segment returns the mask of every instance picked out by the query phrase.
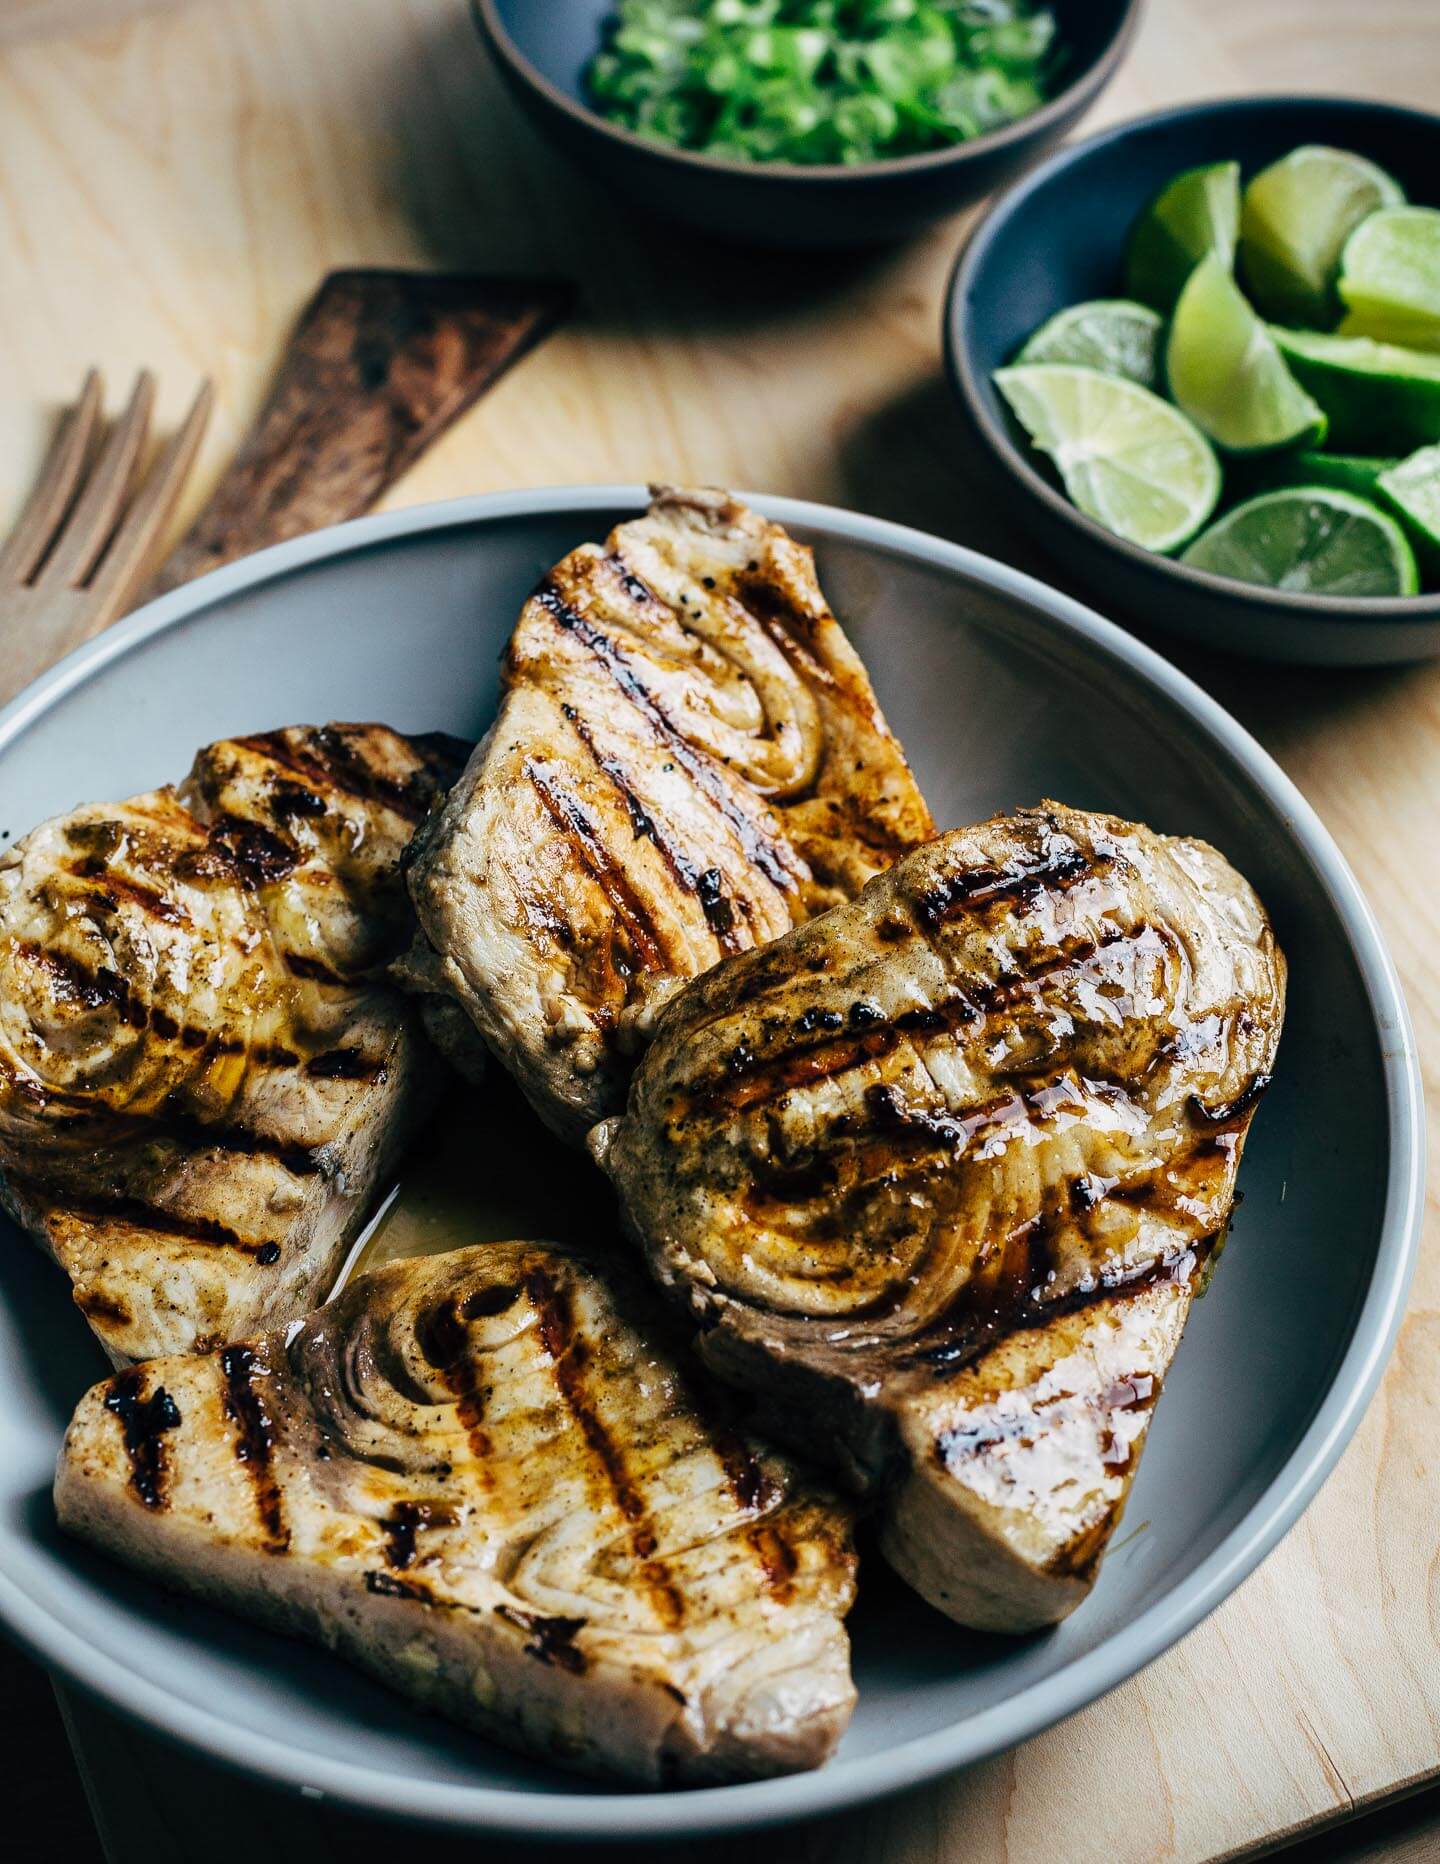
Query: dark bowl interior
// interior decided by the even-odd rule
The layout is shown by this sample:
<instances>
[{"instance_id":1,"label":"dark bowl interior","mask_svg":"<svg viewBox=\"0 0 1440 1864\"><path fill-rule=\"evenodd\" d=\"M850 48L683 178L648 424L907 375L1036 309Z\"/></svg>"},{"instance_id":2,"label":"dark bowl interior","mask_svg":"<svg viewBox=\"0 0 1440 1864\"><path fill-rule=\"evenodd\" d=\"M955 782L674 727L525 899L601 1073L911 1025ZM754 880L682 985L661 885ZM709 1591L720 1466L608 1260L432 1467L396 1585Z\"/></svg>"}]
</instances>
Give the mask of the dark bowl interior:
<instances>
[{"instance_id":1,"label":"dark bowl interior","mask_svg":"<svg viewBox=\"0 0 1440 1864\"><path fill-rule=\"evenodd\" d=\"M1161 627L1246 651L1293 659L1354 661L1409 658L1440 650L1440 595L1356 603L1264 591L1205 575L1117 540L1070 505L1012 424L991 376L1053 312L1084 299L1123 295L1122 260L1126 235L1136 215L1165 182L1187 167L1227 159L1239 160L1245 178L1301 143L1325 143L1355 150L1394 174L1414 202L1440 205L1440 118L1407 108L1347 99L1256 98L1190 106L1124 124L1058 153L1005 195L976 230L956 270L945 315L951 374L976 435L1018 495L1016 510L1095 592Z\"/></svg>"},{"instance_id":2,"label":"dark bowl interior","mask_svg":"<svg viewBox=\"0 0 1440 1864\"><path fill-rule=\"evenodd\" d=\"M590 107L585 93L584 70L601 42L602 26L614 10L614 0L472 0L478 25L515 97L545 131L595 173L671 219L686 220L728 236L787 246L836 245L896 237L978 199L1010 179L1069 129L1119 65L1143 0L1051 0L1066 58L1050 101L1015 124L940 151L855 166L803 166L736 162L671 149L614 126Z\"/></svg>"}]
</instances>

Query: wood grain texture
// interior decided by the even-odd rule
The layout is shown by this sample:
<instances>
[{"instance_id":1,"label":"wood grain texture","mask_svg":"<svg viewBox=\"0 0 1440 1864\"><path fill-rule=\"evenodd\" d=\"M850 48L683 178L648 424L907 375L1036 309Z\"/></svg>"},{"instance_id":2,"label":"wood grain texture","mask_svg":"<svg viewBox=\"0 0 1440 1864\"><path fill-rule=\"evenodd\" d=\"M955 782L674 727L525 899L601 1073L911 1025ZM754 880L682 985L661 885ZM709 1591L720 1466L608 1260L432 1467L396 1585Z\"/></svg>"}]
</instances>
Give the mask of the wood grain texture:
<instances>
[{"instance_id":1,"label":"wood grain texture","mask_svg":"<svg viewBox=\"0 0 1440 1864\"><path fill-rule=\"evenodd\" d=\"M191 528L161 569L151 593L161 593L257 549L361 515L414 463L433 440L556 323L573 299L572 289L560 282L372 269L332 272L305 307L285 348L273 386L251 431Z\"/></svg>"},{"instance_id":2,"label":"wood grain texture","mask_svg":"<svg viewBox=\"0 0 1440 1864\"><path fill-rule=\"evenodd\" d=\"M212 477L260 406L279 344L318 275L358 263L580 278L582 311L446 433L384 501L390 505L513 486L595 479L693 478L828 500L937 531L1061 580L994 506L958 442L939 360L939 297L965 223L957 220L905 249L831 258L722 255L702 239L654 228L558 161L517 117L485 68L458 0L197 0L191 5L22 41L0 59L0 525L20 502L54 417L93 355L117 383L150 362L177 414L195 377L213 372L221 394L203 460ZM1233 1858L1319 1827L1420 1781L1440 1765L1440 1138L1440 983L1432 932L1440 848L1440 667L1334 675L1254 668L1188 653L1184 662L1267 743L1320 811L1368 890L1404 976L1431 1090L1431 1201L1423 1258L1393 1367L1357 1438L1316 1504L1268 1563L1205 1626L1113 1696L1013 1753L869 1814L743 1846L743 1856L832 1864L1076 1864ZM1087 126L1189 98L1258 89L1323 88L1433 106L1440 93L1440 19L1431 0L1153 0L1129 62ZM124 1858L184 1856L195 1831L240 1824L254 1798L105 1720L84 1722L86 1755L121 1757L102 1786L110 1832L135 1837ZM318 1857L318 1816L301 1809L290 1854Z\"/></svg>"}]
</instances>

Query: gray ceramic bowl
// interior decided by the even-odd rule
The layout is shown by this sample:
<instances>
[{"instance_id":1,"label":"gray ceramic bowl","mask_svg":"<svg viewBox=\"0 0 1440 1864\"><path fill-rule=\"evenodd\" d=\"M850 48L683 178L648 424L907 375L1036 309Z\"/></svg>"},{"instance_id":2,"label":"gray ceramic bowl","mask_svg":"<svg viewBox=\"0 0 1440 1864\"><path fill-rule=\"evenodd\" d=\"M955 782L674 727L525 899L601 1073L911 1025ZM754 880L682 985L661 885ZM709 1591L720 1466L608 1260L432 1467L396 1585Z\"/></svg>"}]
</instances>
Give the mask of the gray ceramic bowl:
<instances>
[{"instance_id":1,"label":"gray ceramic bowl","mask_svg":"<svg viewBox=\"0 0 1440 1864\"><path fill-rule=\"evenodd\" d=\"M864 165L811 167L735 162L667 148L609 123L585 102L583 73L600 42L602 23L614 12L613 0L472 0L474 16L507 85L540 128L587 170L664 217L736 240L783 247L835 247L897 238L988 195L1060 139L1094 100L1119 65L1141 10L1141 0L1050 0L1068 56L1062 89L1040 109L1006 128L946 150Z\"/></svg>"},{"instance_id":2,"label":"gray ceramic bowl","mask_svg":"<svg viewBox=\"0 0 1440 1864\"><path fill-rule=\"evenodd\" d=\"M1396 106L1339 98L1264 97L1182 107L1126 123L1058 152L995 204L968 241L952 279L944 315L948 365L970 437L1036 538L1100 600L1158 630L1258 658L1319 664L1377 664L1440 655L1440 594L1362 602L1266 591L1200 572L1118 540L1071 505L1009 417L991 376L1052 313L1079 300L1120 295L1123 245L1135 215L1170 177L1197 164L1238 158L1246 177L1301 143L1324 143L1356 150L1394 174L1415 202L1440 205L1440 117Z\"/></svg>"},{"instance_id":3,"label":"gray ceramic bowl","mask_svg":"<svg viewBox=\"0 0 1440 1864\"><path fill-rule=\"evenodd\" d=\"M834 1763L814 1775L684 1793L614 1793L509 1755L409 1707L333 1658L165 1594L58 1535L49 1497L54 1458L72 1404L106 1369L55 1268L0 1222L0 1621L57 1671L173 1738L270 1779L408 1818L550 1836L626 1839L726 1830L851 1806L1007 1748L1104 1693L1187 1631L1251 1571L1304 1508L1356 1426L1390 1349L1417 1243L1423 1169L1418 1069L1399 989L1367 907L1326 832L1268 756L1195 685L1120 630L1015 570L898 526L791 500L757 501L814 545L827 593L852 632L940 821L952 825L1049 794L1210 836L1254 879L1292 956L1292 995L1276 1080L1257 1117L1241 1176L1246 1197L1215 1285L1196 1313L1160 1403L1123 1534L1091 1598L1054 1633L1017 1640L967 1634L923 1606L868 1557L853 1626L860 1708ZM525 596L548 563L640 506L640 487L517 493L380 516L279 546L163 598L87 645L0 713L0 829L11 837L82 798L115 797L176 777L203 740L289 721L381 717L400 728L479 733L494 711L497 656Z\"/></svg>"}]
</instances>

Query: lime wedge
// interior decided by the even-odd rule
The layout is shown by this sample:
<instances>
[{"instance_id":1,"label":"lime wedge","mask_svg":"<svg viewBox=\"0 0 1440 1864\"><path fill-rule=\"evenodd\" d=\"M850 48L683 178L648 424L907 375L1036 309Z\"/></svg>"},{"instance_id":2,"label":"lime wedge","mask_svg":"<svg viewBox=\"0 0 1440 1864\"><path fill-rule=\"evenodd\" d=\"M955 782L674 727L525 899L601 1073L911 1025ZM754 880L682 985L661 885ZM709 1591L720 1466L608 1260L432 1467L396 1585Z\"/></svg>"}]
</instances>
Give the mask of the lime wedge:
<instances>
[{"instance_id":1,"label":"lime wedge","mask_svg":"<svg viewBox=\"0 0 1440 1864\"><path fill-rule=\"evenodd\" d=\"M1233 262L1240 215L1239 164L1224 162L1185 171L1169 182L1141 213L1130 232L1125 261L1126 290L1131 296L1168 315L1194 266L1209 254L1216 254L1228 271Z\"/></svg>"},{"instance_id":2,"label":"lime wedge","mask_svg":"<svg viewBox=\"0 0 1440 1864\"><path fill-rule=\"evenodd\" d=\"M1341 328L1343 335L1361 335L1432 351L1440 351L1440 209L1396 205L1375 213L1359 224L1342 250L1339 292L1349 310Z\"/></svg>"},{"instance_id":3,"label":"lime wedge","mask_svg":"<svg viewBox=\"0 0 1440 1864\"><path fill-rule=\"evenodd\" d=\"M1324 410L1329 420L1329 443L1358 451L1376 448L1393 454L1440 440L1440 357L1362 337L1348 337L1273 328L1271 333L1293 375Z\"/></svg>"},{"instance_id":4,"label":"lime wedge","mask_svg":"<svg viewBox=\"0 0 1440 1864\"><path fill-rule=\"evenodd\" d=\"M1440 579L1440 445L1432 445L1417 451L1382 474L1378 482L1381 496L1397 514L1415 546L1416 552L1430 579Z\"/></svg>"},{"instance_id":5,"label":"lime wedge","mask_svg":"<svg viewBox=\"0 0 1440 1864\"><path fill-rule=\"evenodd\" d=\"M1021 363L1073 364L1097 369L1104 374L1122 376L1151 389L1159 387L1160 343L1163 321L1157 312L1143 304L1127 300L1096 300L1076 304L1055 314L1033 334L1016 358Z\"/></svg>"},{"instance_id":6,"label":"lime wedge","mask_svg":"<svg viewBox=\"0 0 1440 1864\"><path fill-rule=\"evenodd\" d=\"M1195 267L1174 310L1167 346L1166 365L1171 393L1179 404L1211 438L1232 452L1260 452L1288 446L1309 447L1324 441L1327 423L1323 412L1291 375L1270 333L1247 302L1218 256L1210 255Z\"/></svg>"},{"instance_id":7,"label":"lime wedge","mask_svg":"<svg viewBox=\"0 0 1440 1864\"><path fill-rule=\"evenodd\" d=\"M1350 598L1409 595L1419 587L1415 557L1399 525L1372 503L1339 490L1316 486L1266 492L1234 508L1193 542L1181 558L1187 565L1236 580L1282 590Z\"/></svg>"},{"instance_id":8,"label":"lime wedge","mask_svg":"<svg viewBox=\"0 0 1440 1864\"><path fill-rule=\"evenodd\" d=\"M1027 364L996 371L994 379L1026 432L1053 460L1074 505L1117 536L1155 552L1174 551L1191 538L1214 510L1222 484L1218 462L1207 441L1184 415L1154 393L1129 380L1075 365Z\"/></svg>"},{"instance_id":9,"label":"lime wedge","mask_svg":"<svg viewBox=\"0 0 1440 1864\"><path fill-rule=\"evenodd\" d=\"M1397 463L1394 459L1312 451L1297 451L1258 456L1248 476L1252 485L1257 483L1268 489L1283 486L1324 486L1374 500L1377 496L1377 483L1384 472Z\"/></svg>"},{"instance_id":10,"label":"lime wedge","mask_svg":"<svg viewBox=\"0 0 1440 1864\"><path fill-rule=\"evenodd\" d=\"M1254 302L1267 317L1290 323L1332 327L1339 313L1333 285L1345 241L1362 220L1379 208L1403 204L1405 196L1398 184L1379 167L1352 153L1319 145L1304 145L1255 175L1244 191L1240 217L1239 262L1241 276Z\"/></svg>"}]
</instances>

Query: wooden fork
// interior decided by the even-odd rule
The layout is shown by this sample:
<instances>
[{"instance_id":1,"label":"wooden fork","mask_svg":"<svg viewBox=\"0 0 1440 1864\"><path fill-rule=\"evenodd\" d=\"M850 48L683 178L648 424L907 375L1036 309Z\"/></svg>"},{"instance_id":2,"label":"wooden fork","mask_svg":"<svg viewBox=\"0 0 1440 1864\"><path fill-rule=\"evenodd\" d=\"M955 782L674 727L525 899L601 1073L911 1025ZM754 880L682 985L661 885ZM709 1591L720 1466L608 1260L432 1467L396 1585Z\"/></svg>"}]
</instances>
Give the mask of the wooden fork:
<instances>
[{"instance_id":1,"label":"wooden fork","mask_svg":"<svg viewBox=\"0 0 1440 1864\"><path fill-rule=\"evenodd\" d=\"M100 422L102 384L96 369L86 375L78 403L64 421L12 535L0 550L0 703L4 703L62 655L116 619L141 586L154 547L176 503L199 446L214 398L211 383L204 381L184 422L144 478L136 471L145 446L156 386L149 370L140 372L127 407L91 460Z\"/></svg>"}]
</instances>

